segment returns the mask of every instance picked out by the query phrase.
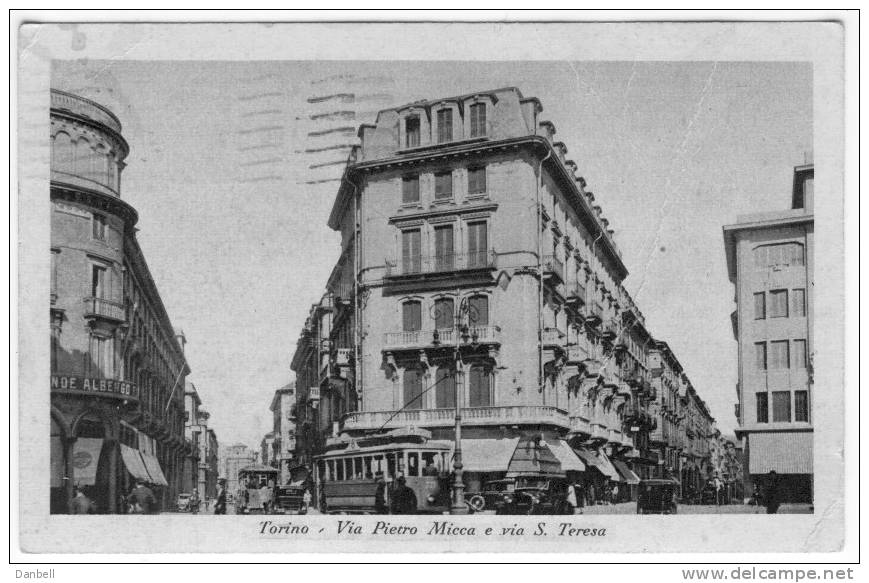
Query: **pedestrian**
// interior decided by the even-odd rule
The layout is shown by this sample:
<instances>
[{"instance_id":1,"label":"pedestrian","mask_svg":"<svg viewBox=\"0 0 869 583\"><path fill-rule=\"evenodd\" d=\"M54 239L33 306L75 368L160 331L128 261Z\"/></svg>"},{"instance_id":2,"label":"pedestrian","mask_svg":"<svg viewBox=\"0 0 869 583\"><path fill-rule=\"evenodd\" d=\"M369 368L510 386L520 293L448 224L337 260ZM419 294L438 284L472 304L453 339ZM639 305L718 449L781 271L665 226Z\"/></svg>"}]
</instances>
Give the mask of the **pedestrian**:
<instances>
[{"instance_id":1,"label":"pedestrian","mask_svg":"<svg viewBox=\"0 0 869 583\"><path fill-rule=\"evenodd\" d=\"M307 514L311 504L312 500L312 496L309 488L306 488L303 495L303 514Z\"/></svg>"},{"instance_id":2,"label":"pedestrian","mask_svg":"<svg viewBox=\"0 0 869 583\"><path fill-rule=\"evenodd\" d=\"M130 494L129 499L132 514L151 514L155 513L157 501L152 490L145 485L144 481L138 480L135 487Z\"/></svg>"},{"instance_id":3,"label":"pedestrian","mask_svg":"<svg viewBox=\"0 0 869 583\"><path fill-rule=\"evenodd\" d=\"M75 495L71 503L70 510L71 514L95 514L95 505L87 496L81 487L75 487Z\"/></svg>"},{"instance_id":4,"label":"pedestrian","mask_svg":"<svg viewBox=\"0 0 869 583\"><path fill-rule=\"evenodd\" d=\"M198 514L200 505L200 500L198 490L194 489L191 495L189 502L189 507L192 514Z\"/></svg>"},{"instance_id":5,"label":"pedestrian","mask_svg":"<svg viewBox=\"0 0 869 583\"><path fill-rule=\"evenodd\" d=\"M618 484L614 484L612 490L612 495L611 493L613 503L617 503L619 500L618 495L619 497L619 489Z\"/></svg>"},{"instance_id":6,"label":"pedestrian","mask_svg":"<svg viewBox=\"0 0 869 583\"><path fill-rule=\"evenodd\" d=\"M393 514L415 514L417 509L417 499L413 490L406 485L406 478L401 474L397 479L397 484L393 491L391 509Z\"/></svg>"},{"instance_id":7,"label":"pedestrian","mask_svg":"<svg viewBox=\"0 0 869 583\"><path fill-rule=\"evenodd\" d=\"M576 512L578 505L576 490L574 483L569 483L567 487L566 500L568 507L568 514L576 514Z\"/></svg>"},{"instance_id":8,"label":"pedestrian","mask_svg":"<svg viewBox=\"0 0 869 583\"><path fill-rule=\"evenodd\" d=\"M382 472L379 471L375 473L376 486L375 497L375 512L378 514L388 514L389 507L387 499L387 486Z\"/></svg>"},{"instance_id":9,"label":"pedestrian","mask_svg":"<svg viewBox=\"0 0 869 583\"><path fill-rule=\"evenodd\" d=\"M580 515L582 514L587 503L587 499L586 488L583 483L575 483L575 489L577 497L577 501Z\"/></svg>"},{"instance_id":10,"label":"pedestrian","mask_svg":"<svg viewBox=\"0 0 869 583\"><path fill-rule=\"evenodd\" d=\"M768 475L765 497L766 514L776 514L781 503L777 473L773 470L771 470Z\"/></svg>"},{"instance_id":11,"label":"pedestrian","mask_svg":"<svg viewBox=\"0 0 869 583\"><path fill-rule=\"evenodd\" d=\"M214 507L214 515L225 515L227 502L226 495L226 479L221 477L218 481L218 492Z\"/></svg>"},{"instance_id":12,"label":"pedestrian","mask_svg":"<svg viewBox=\"0 0 869 583\"><path fill-rule=\"evenodd\" d=\"M723 491L722 493L723 486L722 482L719 476L715 475L713 482L713 485L715 490L716 504L720 506L722 503L722 499Z\"/></svg>"}]
</instances>

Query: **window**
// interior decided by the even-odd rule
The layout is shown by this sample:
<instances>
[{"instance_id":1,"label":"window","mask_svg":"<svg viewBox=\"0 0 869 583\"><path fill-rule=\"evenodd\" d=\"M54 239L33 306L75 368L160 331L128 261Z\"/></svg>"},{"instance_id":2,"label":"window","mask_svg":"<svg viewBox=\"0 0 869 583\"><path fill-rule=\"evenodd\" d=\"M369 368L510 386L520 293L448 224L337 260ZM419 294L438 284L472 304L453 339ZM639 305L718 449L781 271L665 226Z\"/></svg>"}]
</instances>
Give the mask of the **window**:
<instances>
[{"instance_id":1,"label":"window","mask_svg":"<svg viewBox=\"0 0 869 583\"><path fill-rule=\"evenodd\" d=\"M411 477L418 477L420 468L419 467L419 452L408 452L408 462L407 475Z\"/></svg>"},{"instance_id":2,"label":"window","mask_svg":"<svg viewBox=\"0 0 869 583\"><path fill-rule=\"evenodd\" d=\"M474 296L469 299L469 320L471 327L484 326L488 326L489 322L488 305L488 296Z\"/></svg>"},{"instance_id":3,"label":"window","mask_svg":"<svg viewBox=\"0 0 869 583\"><path fill-rule=\"evenodd\" d=\"M755 344L755 368L758 370L767 370L767 348L765 342L759 342Z\"/></svg>"},{"instance_id":4,"label":"window","mask_svg":"<svg viewBox=\"0 0 869 583\"><path fill-rule=\"evenodd\" d=\"M106 287L105 282L107 270L105 266L97 265L92 265L92 276L91 297L98 298L105 298Z\"/></svg>"},{"instance_id":5,"label":"window","mask_svg":"<svg viewBox=\"0 0 869 583\"><path fill-rule=\"evenodd\" d=\"M765 292L754 293L754 309L755 313L754 318L757 319L765 319L766 315L766 311Z\"/></svg>"},{"instance_id":6,"label":"window","mask_svg":"<svg viewBox=\"0 0 869 583\"><path fill-rule=\"evenodd\" d=\"M471 137L481 137L486 135L486 104L482 103L477 103L470 106L470 133Z\"/></svg>"},{"instance_id":7,"label":"window","mask_svg":"<svg viewBox=\"0 0 869 583\"><path fill-rule=\"evenodd\" d=\"M406 274L409 273L419 273L421 270L421 233L419 229L402 231L402 272Z\"/></svg>"},{"instance_id":8,"label":"window","mask_svg":"<svg viewBox=\"0 0 869 583\"><path fill-rule=\"evenodd\" d=\"M487 236L487 222L475 222L473 223L468 223L468 267L485 267L487 264L487 249L488 245Z\"/></svg>"},{"instance_id":9,"label":"window","mask_svg":"<svg viewBox=\"0 0 869 583\"><path fill-rule=\"evenodd\" d=\"M792 290L792 312L794 317L806 317L806 302L805 289L800 288Z\"/></svg>"},{"instance_id":10,"label":"window","mask_svg":"<svg viewBox=\"0 0 869 583\"><path fill-rule=\"evenodd\" d=\"M106 217L100 214L94 213L92 223L92 235L94 239L104 241L106 236Z\"/></svg>"},{"instance_id":11,"label":"window","mask_svg":"<svg viewBox=\"0 0 869 583\"><path fill-rule=\"evenodd\" d=\"M445 366L439 366L436 375L436 379L437 384L435 390L437 408L455 408L455 399L456 387L454 370Z\"/></svg>"},{"instance_id":12,"label":"window","mask_svg":"<svg viewBox=\"0 0 869 583\"><path fill-rule=\"evenodd\" d=\"M421 409L423 405L422 400L422 373L418 370L413 368L404 370L404 409Z\"/></svg>"},{"instance_id":13,"label":"window","mask_svg":"<svg viewBox=\"0 0 869 583\"><path fill-rule=\"evenodd\" d=\"M768 394L764 392L756 394L757 423L769 423L768 412Z\"/></svg>"},{"instance_id":14,"label":"window","mask_svg":"<svg viewBox=\"0 0 869 583\"><path fill-rule=\"evenodd\" d=\"M440 298L435 301L434 308L435 328L439 330L446 329L452 329L454 326L454 302L452 298Z\"/></svg>"},{"instance_id":15,"label":"window","mask_svg":"<svg viewBox=\"0 0 869 583\"><path fill-rule=\"evenodd\" d=\"M437 112L438 143L442 143L452 141L453 137L452 138L453 113L451 109L442 109Z\"/></svg>"},{"instance_id":16,"label":"window","mask_svg":"<svg viewBox=\"0 0 869 583\"><path fill-rule=\"evenodd\" d=\"M468 194L484 194L487 188L486 183L486 171L485 167L477 167L473 168L468 168Z\"/></svg>"},{"instance_id":17,"label":"window","mask_svg":"<svg viewBox=\"0 0 869 583\"><path fill-rule=\"evenodd\" d=\"M407 204L418 203L420 199L419 194L419 175L409 175L402 178L402 203Z\"/></svg>"},{"instance_id":18,"label":"window","mask_svg":"<svg viewBox=\"0 0 869 583\"><path fill-rule=\"evenodd\" d=\"M754 249L754 259L756 268L799 266L805 265L805 261L804 246L800 243L780 243L782 244L766 245L760 246Z\"/></svg>"},{"instance_id":19,"label":"window","mask_svg":"<svg viewBox=\"0 0 869 583\"><path fill-rule=\"evenodd\" d=\"M785 340L781 341L774 341L770 342L770 353L769 368L774 369L786 369L790 367L789 352L789 341Z\"/></svg>"},{"instance_id":20,"label":"window","mask_svg":"<svg viewBox=\"0 0 869 583\"><path fill-rule=\"evenodd\" d=\"M491 372L482 366L476 365L470 368L469 377L469 406L476 407L490 406L492 404L491 393Z\"/></svg>"},{"instance_id":21,"label":"window","mask_svg":"<svg viewBox=\"0 0 869 583\"><path fill-rule=\"evenodd\" d=\"M406 147L409 148L420 146L420 118L417 116L411 116L406 118L405 125Z\"/></svg>"},{"instance_id":22,"label":"window","mask_svg":"<svg viewBox=\"0 0 869 583\"><path fill-rule=\"evenodd\" d=\"M89 349L90 357L90 375L109 379L114 377L114 343L113 338L105 338L91 335L90 340L90 345Z\"/></svg>"},{"instance_id":23,"label":"window","mask_svg":"<svg viewBox=\"0 0 869 583\"><path fill-rule=\"evenodd\" d=\"M795 404L794 402L794 417L796 422L809 422L808 397L808 391L802 390L794 391Z\"/></svg>"},{"instance_id":24,"label":"window","mask_svg":"<svg viewBox=\"0 0 869 583\"><path fill-rule=\"evenodd\" d=\"M805 369L806 367L807 356L806 349L806 339L797 339L793 341L793 368L798 369Z\"/></svg>"},{"instance_id":25,"label":"window","mask_svg":"<svg viewBox=\"0 0 869 583\"><path fill-rule=\"evenodd\" d=\"M452 173L451 171L444 171L435 173L435 200L452 198L453 194Z\"/></svg>"},{"instance_id":26,"label":"window","mask_svg":"<svg viewBox=\"0 0 869 583\"><path fill-rule=\"evenodd\" d=\"M780 290L774 290L770 291L770 318L784 318L788 317L788 290L784 289Z\"/></svg>"},{"instance_id":27,"label":"window","mask_svg":"<svg viewBox=\"0 0 869 583\"><path fill-rule=\"evenodd\" d=\"M409 301L402 304L403 326L403 331L408 332L421 330L421 303L418 301Z\"/></svg>"},{"instance_id":28,"label":"window","mask_svg":"<svg viewBox=\"0 0 869 583\"><path fill-rule=\"evenodd\" d=\"M791 395L790 391L775 391L772 393L773 397L773 422L791 422Z\"/></svg>"},{"instance_id":29,"label":"window","mask_svg":"<svg viewBox=\"0 0 869 583\"><path fill-rule=\"evenodd\" d=\"M436 265L436 269L441 271L454 269L454 232L453 225L445 225L435 228L435 239L436 255L435 259Z\"/></svg>"}]
</instances>

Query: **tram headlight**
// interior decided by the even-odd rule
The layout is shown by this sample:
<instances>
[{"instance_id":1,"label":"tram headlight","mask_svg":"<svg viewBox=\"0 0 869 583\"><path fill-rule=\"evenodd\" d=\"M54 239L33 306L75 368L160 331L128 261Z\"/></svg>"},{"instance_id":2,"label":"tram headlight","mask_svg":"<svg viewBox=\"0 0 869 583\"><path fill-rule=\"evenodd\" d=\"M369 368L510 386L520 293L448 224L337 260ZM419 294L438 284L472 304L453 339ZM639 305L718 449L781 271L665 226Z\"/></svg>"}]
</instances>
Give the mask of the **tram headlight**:
<instances>
[{"instance_id":1,"label":"tram headlight","mask_svg":"<svg viewBox=\"0 0 869 583\"><path fill-rule=\"evenodd\" d=\"M430 504L434 504L436 499L435 498L433 495L429 495L427 498L428 503Z\"/></svg>"}]
</instances>

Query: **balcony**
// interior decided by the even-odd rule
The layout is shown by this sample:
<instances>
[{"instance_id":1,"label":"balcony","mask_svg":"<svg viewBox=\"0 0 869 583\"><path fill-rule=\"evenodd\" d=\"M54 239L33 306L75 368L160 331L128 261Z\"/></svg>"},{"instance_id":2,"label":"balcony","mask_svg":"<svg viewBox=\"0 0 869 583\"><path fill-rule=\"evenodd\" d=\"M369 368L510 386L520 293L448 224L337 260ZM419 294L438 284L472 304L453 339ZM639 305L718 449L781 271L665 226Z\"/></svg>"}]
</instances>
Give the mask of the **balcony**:
<instances>
[{"instance_id":1,"label":"balcony","mask_svg":"<svg viewBox=\"0 0 869 583\"><path fill-rule=\"evenodd\" d=\"M566 429L570 428L570 420L566 411L550 406L521 405L499 407L497 406L462 408L462 426L497 425L548 425ZM348 413L343 420L343 431L378 430L382 428L391 429L408 426L425 427L452 427L455 422L455 409L427 409L396 411L377 411Z\"/></svg>"},{"instance_id":2,"label":"balcony","mask_svg":"<svg viewBox=\"0 0 869 583\"><path fill-rule=\"evenodd\" d=\"M84 299L85 307L84 314L85 318L98 318L118 322L124 322L126 319L125 306L121 303L101 298L90 297Z\"/></svg>"},{"instance_id":3,"label":"balcony","mask_svg":"<svg viewBox=\"0 0 869 583\"><path fill-rule=\"evenodd\" d=\"M603 321L603 310L600 304L594 304L586 314L585 321L586 325L592 327L596 327L600 326Z\"/></svg>"},{"instance_id":4,"label":"balcony","mask_svg":"<svg viewBox=\"0 0 869 583\"><path fill-rule=\"evenodd\" d=\"M586 304L586 287L578 282L573 283L568 285L565 291L565 297L568 307L576 310Z\"/></svg>"},{"instance_id":5,"label":"balcony","mask_svg":"<svg viewBox=\"0 0 869 583\"><path fill-rule=\"evenodd\" d=\"M544 278L553 279L553 280L557 278L559 284L564 281L564 263L554 255L547 255L543 257L542 266Z\"/></svg>"},{"instance_id":6,"label":"balcony","mask_svg":"<svg viewBox=\"0 0 869 583\"><path fill-rule=\"evenodd\" d=\"M430 348L437 346L454 346L466 343L461 333L457 334L455 329L449 329L389 332L384 335L383 350L387 351ZM497 326L479 326L468 329L467 334L469 343L486 344L501 344L501 329Z\"/></svg>"},{"instance_id":7,"label":"balcony","mask_svg":"<svg viewBox=\"0 0 869 583\"><path fill-rule=\"evenodd\" d=\"M492 251L480 251L470 253L458 254L460 253L426 256L413 256L404 258L400 260L387 260L386 265L386 278L409 277L430 274L472 270L490 270L496 268L496 253Z\"/></svg>"},{"instance_id":8,"label":"balcony","mask_svg":"<svg viewBox=\"0 0 869 583\"><path fill-rule=\"evenodd\" d=\"M336 304L350 304L355 294L355 285L352 283L339 283L328 287L333 296Z\"/></svg>"},{"instance_id":9,"label":"balcony","mask_svg":"<svg viewBox=\"0 0 869 583\"><path fill-rule=\"evenodd\" d=\"M585 417L575 415L570 417L570 431L573 433L578 433L582 434L591 435L592 429L588 419Z\"/></svg>"},{"instance_id":10,"label":"balcony","mask_svg":"<svg viewBox=\"0 0 869 583\"><path fill-rule=\"evenodd\" d=\"M542 331L541 338L544 348L548 349L553 348L564 348L565 340L565 334L556 328L544 328Z\"/></svg>"},{"instance_id":11,"label":"balcony","mask_svg":"<svg viewBox=\"0 0 869 583\"><path fill-rule=\"evenodd\" d=\"M614 321L610 320L603 323L602 330L602 337L606 342L611 343L618 337L618 328Z\"/></svg>"},{"instance_id":12,"label":"balcony","mask_svg":"<svg viewBox=\"0 0 869 583\"><path fill-rule=\"evenodd\" d=\"M571 345L567 347L567 364L572 365L578 365L583 363L588 357L587 351L579 345Z\"/></svg>"},{"instance_id":13,"label":"balcony","mask_svg":"<svg viewBox=\"0 0 869 583\"><path fill-rule=\"evenodd\" d=\"M347 366L351 364L353 355L353 348L339 348L335 350L334 357L334 362L336 366Z\"/></svg>"}]
</instances>

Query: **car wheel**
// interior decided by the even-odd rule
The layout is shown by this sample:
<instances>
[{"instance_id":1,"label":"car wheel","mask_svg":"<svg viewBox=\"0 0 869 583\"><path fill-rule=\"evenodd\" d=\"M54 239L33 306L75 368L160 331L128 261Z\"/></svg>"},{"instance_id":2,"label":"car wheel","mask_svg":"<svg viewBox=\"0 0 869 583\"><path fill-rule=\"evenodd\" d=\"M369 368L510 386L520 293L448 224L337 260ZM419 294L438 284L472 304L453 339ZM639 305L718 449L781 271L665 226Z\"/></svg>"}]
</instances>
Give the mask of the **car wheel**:
<instances>
[{"instance_id":1,"label":"car wheel","mask_svg":"<svg viewBox=\"0 0 869 583\"><path fill-rule=\"evenodd\" d=\"M486 503L484 497L478 494L471 497L467 502L468 505L473 512L481 512L485 509Z\"/></svg>"}]
</instances>

